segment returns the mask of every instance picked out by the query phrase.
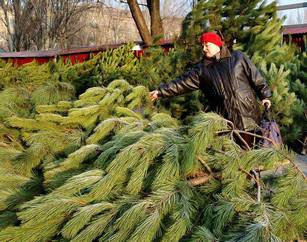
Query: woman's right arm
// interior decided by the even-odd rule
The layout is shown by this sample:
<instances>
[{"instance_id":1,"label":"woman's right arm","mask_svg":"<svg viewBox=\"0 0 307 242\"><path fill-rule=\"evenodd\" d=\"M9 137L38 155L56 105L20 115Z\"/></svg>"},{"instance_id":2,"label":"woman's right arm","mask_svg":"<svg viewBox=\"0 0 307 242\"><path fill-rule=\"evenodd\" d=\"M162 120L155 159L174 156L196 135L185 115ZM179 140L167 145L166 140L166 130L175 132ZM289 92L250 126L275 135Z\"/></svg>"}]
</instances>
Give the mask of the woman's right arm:
<instances>
[{"instance_id":1,"label":"woman's right arm","mask_svg":"<svg viewBox=\"0 0 307 242\"><path fill-rule=\"evenodd\" d=\"M185 73L181 76L175 79L170 82L165 84L161 84L158 89L151 92L150 95L151 100L155 100L159 98L160 97L171 97L176 96L196 90L198 90L200 86L200 78L202 70L202 64L198 64L196 67L189 71Z\"/></svg>"}]
</instances>

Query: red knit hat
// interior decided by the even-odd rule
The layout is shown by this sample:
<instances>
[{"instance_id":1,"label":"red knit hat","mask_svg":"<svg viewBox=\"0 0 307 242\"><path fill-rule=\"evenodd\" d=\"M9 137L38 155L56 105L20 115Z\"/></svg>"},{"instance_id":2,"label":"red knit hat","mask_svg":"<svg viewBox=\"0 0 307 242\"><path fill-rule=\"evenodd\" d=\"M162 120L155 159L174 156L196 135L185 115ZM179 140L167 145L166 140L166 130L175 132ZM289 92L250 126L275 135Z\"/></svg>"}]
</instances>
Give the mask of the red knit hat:
<instances>
[{"instance_id":1,"label":"red knit hat","mask_svg":"<svg viewBox=\"0 0 307 242\"><path fill-rule=\"evenodd\" d=\"M220 47L224 44L223 41L222 41L220 36L215 33L211 32L205 32L207 33L203 33L200 38L201 43L208 42L210 42Z\"/></svg>"}]
</instances>

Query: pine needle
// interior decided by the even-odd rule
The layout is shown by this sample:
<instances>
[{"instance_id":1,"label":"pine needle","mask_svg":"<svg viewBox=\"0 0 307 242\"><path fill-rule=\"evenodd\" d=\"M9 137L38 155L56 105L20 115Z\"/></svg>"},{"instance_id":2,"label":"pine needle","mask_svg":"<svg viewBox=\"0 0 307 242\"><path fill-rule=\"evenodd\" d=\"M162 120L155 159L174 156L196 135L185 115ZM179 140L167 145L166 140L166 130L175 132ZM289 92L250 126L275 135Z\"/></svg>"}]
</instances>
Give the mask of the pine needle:
<instances>
[{"instance_id":1,"label":"pine needle","mask_svg":"<svg viewBox=\"0 0 307 242\"><path fill-rule=\"evenodd\" d=\"M208 242L217 241L217 239L214 235L209 229L204 226L200 226L195 229L195 230L192 234L191 238L187 241L191 241L199 242L197 241Z\"/></svg>"},{"instance_id":2,"label":"pine needle","mask_svg":"<svg viewBox=\"0 0 307 242\"><path fill-rule=\"evenodd\" d=\"M102 202L100 203L90 205L80 208L78 212L75 213L72 219L70 219L68 223L67 222L61 231L61 232L64 237L68 239L71 239L77 235L81 229L83 229L91 220L95 215L102 213L102 212L107 210L114 209L114 205L111 203Z\"/></svg>"},{"instance_id":3,"label":"pine needle","mask_svg":"<svg viewBox=\"0 0 307 242\"><path fill-rule=\"evenodd\" d=\"M45 175L47 180L51 180L54 176L60 172L63 172L70 169L79 168L80 164L86 161L94 158L101 152L100 147L100 146L92 144L91 145L87 145L82 147L76 151L72 153L61 163L57 165L55 164L52 166L46 167L46 170Z\"/></svg>"}]
</instances>

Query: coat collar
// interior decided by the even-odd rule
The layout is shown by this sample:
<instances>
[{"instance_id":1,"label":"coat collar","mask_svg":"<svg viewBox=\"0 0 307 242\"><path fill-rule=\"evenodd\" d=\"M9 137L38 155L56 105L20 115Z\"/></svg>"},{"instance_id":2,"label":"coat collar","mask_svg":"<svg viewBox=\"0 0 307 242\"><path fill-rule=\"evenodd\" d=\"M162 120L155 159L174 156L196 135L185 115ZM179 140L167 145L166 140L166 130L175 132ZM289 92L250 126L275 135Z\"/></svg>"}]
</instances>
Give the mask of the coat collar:
<instances>
[{"instance_id":1,"label":"coat collar","mask_svg":"<svg viewBox=\"0 0 307 242\"><path fill-rule=\"evenodd\" d=\"M223 58L227 58L231 57L231 54L229 50L226 46L222 46L220 53L220 58L222 59Z\"/></svg>"}]
</instances>

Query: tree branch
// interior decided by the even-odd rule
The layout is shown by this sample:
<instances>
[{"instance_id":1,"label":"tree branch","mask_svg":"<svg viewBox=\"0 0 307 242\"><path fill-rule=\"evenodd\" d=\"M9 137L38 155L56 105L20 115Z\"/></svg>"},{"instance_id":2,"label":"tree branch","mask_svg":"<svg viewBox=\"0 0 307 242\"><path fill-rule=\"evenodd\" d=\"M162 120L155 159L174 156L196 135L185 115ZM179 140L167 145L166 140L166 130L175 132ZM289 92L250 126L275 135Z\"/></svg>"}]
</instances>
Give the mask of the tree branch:
<instances>
[{"instance_id":1,"label":"tree branch","mask_svg":"<svg viewBox=\"0 0 307 242\"><path fill-rule=\"evenodd\" d=\"M241 167L240 166L239 170L246 174L248 176L253 180L254 180L257 186L257 201L260 202L261 202L261 181L258 175L257 178L252 175L251 174L251 173L245 170Z\"/></svg>"},{"instance_id":2,"label":"tree branch","mask_svg":"<svg viewBox=\"0 0 307 242\"><path fill-rule=\"evenodd\" d=\"M207 175L209 176L204 176L198 177L191 179L188 180L188 183L193 186L201 185L209 182L212 177L211 175Z\"/></svg>"},{"instance_id":3,"label":"tree branch","mask_svg":"<svg viewBox=\"0 0 307 242\"><path fill-rule=\"evenodd\" d=\"M136 3L140 6L143 6L148 7L148 5L143 3L138 3L138 2ZM128 3L128 1L120 0L118 1L121 3L129 4Z\"/></svg>"},{"instance_id":4,"label":"tree branch","mask_svg":"<svg viewBox=\"0 0 307 242\"><path fill-rule=\"evenodd\" d=\"M201 163L202 164L203 164L209 173L212 174L212 170L211 169L205 161L199 156L197 156L197 158Z\"/></svg>"},{"instance_id":5,"label":"tree branch","mask_svg":"<svg viewBox=\"0 0 307 242\"><path fill-rule=\"evenodd\" d=\"M248 150L251 150L251 148L247 143L242 137L239 132L239 130L234 130L233 132L235 133L240 140L246 147Z\"/></svg>"}]
</instances>

